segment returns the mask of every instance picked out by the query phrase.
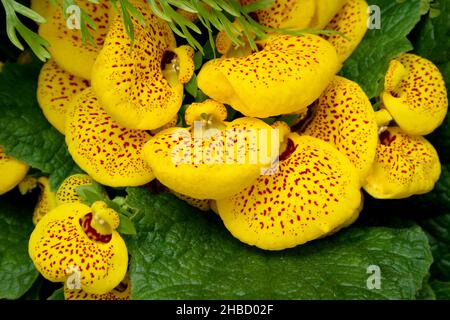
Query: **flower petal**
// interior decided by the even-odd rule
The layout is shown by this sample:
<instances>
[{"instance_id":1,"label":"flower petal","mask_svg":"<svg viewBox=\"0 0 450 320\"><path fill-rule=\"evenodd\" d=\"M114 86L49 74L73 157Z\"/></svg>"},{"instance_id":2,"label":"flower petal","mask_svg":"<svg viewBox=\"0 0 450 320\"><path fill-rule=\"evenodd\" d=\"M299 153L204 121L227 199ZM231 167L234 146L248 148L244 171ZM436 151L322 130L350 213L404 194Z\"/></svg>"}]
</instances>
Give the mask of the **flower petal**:
<instances>
[{"instance_id":1,"label":"flower petal","mask_svg":"<svg viewBox=\"0 0 450 320\"><path fill-rule=\"evenodd\" d=\"M439 178L441 171L441 167L438 155L435 149L424 137L418 136L412 136L407 134L397 127L390 127L380 135L380 142L377 149L376 159L371 172L367 179L364 189L373 197L381 199L397 199L406 198L413 195L426 193L431 191Z\"/></svg>"},{"instance_id":2,"label":"flower petal","mask_svg":"<svg viewBox=\"0 0 450 320\"><path fill-rule=\"evenodd\" d=\"M157 179L170 189L187 196L199 199L218 199L230 196L240 191L253 182L261 173L261 169L271 163L271 159L265 160L258 159L259 152L263 152L258 144L258 134L264 129L270 138L271 127L260 120L249 118L241 118L226 125L226 130L214 130L214 135L208 136L208 130L201 130L197 133L194 129L173 128L162 131L150 140L144 147L143 157L150 165ZM250 154L257 155L255 161L250 161Z\"/></svg>"},{"instance_id":3,"label":"flower petal","mask_svg":"<svg viewBox=\"0 0 450 320\"><path fill-rule=\"evenodd\" d=\"M64 135L67 104L74 96L90 86L89 81L70 74L58 66L54 60L49 60L43 67L40 73L38 83L37 98L40 106L47 120L60 132Z\"/></svg>"},{"instance_id":4,"label":"flower petal","mask_svg":"<svg viewBox=\"0 0 450 320\"><path fill-rule=\"evenodd\" d=\"M278 29L281 28L304 29L308 28L312 21L316 13L316 4L317 0L276 0L271 8L262 10L257 10L254 15L256 16L258 22L264 26ZM248 5L256 2L256 0L240 0L242 5Z\"/></svg>"},{"instance_id":5,"label":"flower petal","mask_svg":"<svg viewBox=\"0 0 450 320\"><path fill-rule=\"evenodd\" d=\"M33 222L36 226L40 220L49 212L57 207L57 203L55 193L50 189L49 181L47 177L41 177L36 181L41 191L38 201L33 213Z\"/></svg>"},{"instance_id":6,"label":"flower petal","mask_svg":"<svg viewBox=\"0 0 450 320\"><path fill-rule=\"evenodd\" d=\"M61 185L58 189L56 193L56 197L58 204L72 203L81 202L81 198L77 192L76 189L81 186L91 185L94 181L90 176L83 174L75 174L77 175L72 175L65 179Z\"/></svg>"},{"instance_id":7,"label":"flower petal","mask_svg":"<svg viewBox=\"0 0 450 320\"><path fill-rule=\"evenodd\" d=\"M123 240L117 232L113 230L110 235L101 235L90 225L95 217L102 214L81 203L62 204L44 216L32 233L29 242L29 253L36 267L45 278L54 282L62 282L75 280L85 292L95 294L104 294L114 289L125 277L128 265L128 254L126 246Z\"/></svg>"},{"instance_id":8,"label":"flower petal","mask_svg":"<svg viewBox=\"0 0 450 320\"><path fill-rule=\"evenodd\" d=\"M368 98L359 85L351 81L341 77L336 77L318 100L313 109L314 115L310 123L302 130L305 135L309 135L321 139L330 143L349 158L358 171L360 176L361 181L365 181L375 159L375 155L378 142L378 128L374 110Z\"/></svg>"},{"instance_id":9,"label":"flower petal","mask_svg":"<svg viewBox=\"0 0 450 320\"><path fill-rule=\"evenodd\" d=\"M17 186L25 177L28 171L29 167L24 163L9 156L5 153L3 148L0 145L0 177L1 175L0 184L0 195L4 194L8 192Z\"/></svg>"},{"instance_id":10,"label":"flower petal","mask_svg":"<svg viewBox=\"0 0 450 320\"><path fill-rule=\"evenodd\" d=\"M385 90L382 94L382 99L384 106L389 112L399 126L407 133L413 135L426 135L432 132L441 125L447 113L448 107L448 100L446 88L444 80L439 70L431 61L413 54L404 54L399 58L391 62L390 67L385 79Z\"/></svg>"},{"instance_id":11,"label":"flower petal","mask_svg":"<svg viewBox=\"0 0 450 320\"><path fill-rule=\"evenodd\" d=\"M348 0L344 6L332 20L325 29L338 31L348 38L347 39L340 35L332 35L328 37L325 37L328 41L334 45L337 51L340 61L344 62L350 56L360 43L364 37L368 28L368 3L364 0Z\"/></svg>"},{"instance_id":12,"label":"flower petal","mask_svg":"<svg viewBox=\"0 0 450 320\"><path fill-rule=\"evenodd\" d=\"M361 197L359 178L357 172L347 158L328 143L313 137L303 136L293 133L288 136L287 148L280 158L280 168L278 174L267 176L261 176L254 184L232 197L217 201L218 211L226 227L236 238L245 243L267 250L280 250L293 247L321 237L346 224L353 219L360 209Z\"/></svg>"},{"instance_id":13,"label":"flower petal","mask_svg":"<svg viewBox=\"0 0 450 320\"><path fill-rule=\"evenodd\" d=\"M95 4L88 1L84 1L76 4L82 9L93 19L97 27L96 31L88 27L88 29L94 39L95 45L87 41L83 41L81 34L79 30L70 30L68 27L68 21L64 18L63 11L59 5L49 5L46 16L47 23L42 24L39 29L39 34L50 43L49 50L53 58L63 69L72 74L85 79L90 79L93 65L103 44L108 31L111 17L113 14L111 6L109 2L105 1Z\"/></svg>"},{"instance_id":14,"label":"flower petal","mask_svg":"<svg viewBox=\"0 0 450 320\"><path fill-rule=\"evenodd\" d=\"M143 146L151 137L147 132L127 129L120 126L101 108L91 88L85 90L71 101L68 108L66 127L66 141L70 153L77 164L95 180L102 184L114 187L143 185L149 182L154 178L151 170L141 158L141 150Z\"/></svg>"},{"instance_id":15,"label":"flower petal","mask_svg":"<svg viewBox=\"0 0 450 320\"><path fill-rule=\"evenodd\" d=\"M167 124L176 116L182 104L183 94L183 82L188 81L192 75L194 66L191 60L192 51L184 47L176 49L175 38L169 25L151 12L146 2L143 6L137 6L146 20L146 27L134 21L134 47L132 48L123 25L122 19L118 18L113 22L104 47L100 53L93 70L92 86L100 102L107 112L121 125L128 128L147 130L157 129Z\"/></svg>"},{"instance_id":16,"label":"flower petal","mask_svg":"<svg viewBox=\"0 0 450 320\"><path fill-rule=\"evenodd\" d=\"M264 118L279 115L305 111L312 102L317 99L333 78L340 67L334 47L327 41L315 35L302 36L304 37L278 36L267 41L263 50L245 58L232 58L212 60L204 65L198 77L199 88L207 95L213 99L231 106L247 116Z\"/></svg>"}]
</instances>

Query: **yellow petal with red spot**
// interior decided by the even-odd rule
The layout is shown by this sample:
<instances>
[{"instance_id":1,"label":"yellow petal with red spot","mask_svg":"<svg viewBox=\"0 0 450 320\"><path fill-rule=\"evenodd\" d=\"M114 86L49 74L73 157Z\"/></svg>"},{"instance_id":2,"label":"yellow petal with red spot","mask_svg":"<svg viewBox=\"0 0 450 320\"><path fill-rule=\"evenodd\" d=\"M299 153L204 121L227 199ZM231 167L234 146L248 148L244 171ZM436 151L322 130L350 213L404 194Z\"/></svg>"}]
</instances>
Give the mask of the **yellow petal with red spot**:
<instances>
[{"instance_id":1,"label":"yellow petal with red spot","mask_svg":"<svg viewBox=\"0 0 450 320\"><path fill-rule=\"evenodd\" d=\"M95 4L88 1L83 1L77 4L82 9L91 17L97 26L96 30L88 28L94 40L95 45L87 41L83 41L80 30L70 30L68 27L68 22L64 15L62 8L58 5L50 5L46 13L47 23L42 24L39 29L39 34L51 44L48 49L56 63L69 73L85 79L90 79L92 68L100 50L104 43L109 27L112 12L110 3L107 1L103 1L98 4Z\"/></svg>"},{"instance_id":2,"label":"yellow petal with red spot","mask_svg":"<svg viewBox=\"0 0 450 320\"><path fill-rule=\"evenodd\" d=\"M339 57L342 62L346 60L350 56L360 43L364 37L368 28L368 3L364 0L349 0L328 25L325 29L337 31L344 35L335 34L325 38L335 46Z\"/></svg>"},{"instance_id":3,"label":"yellow petal with red spot","mask_svg":"<svg viewBox=\"0 0 450 320\"><path fill-rule=\"evenodd\" d=\"M142 26L134 20L134 45L132 49L121 18L119 17L113 22L104 47L100 53L93 70L92 84L94 91L105 110L119 123L125 127L134 129L151 130L157 129L169 123L177 114L182 104L184 86L183 82L188 82L194 71L194 66L192 61L193 51L187 47L176 48L175 38L168 24L152 13L147 3L136 6L145 18L146 26Z\"/></svg>"},{"instance_id":4,"label":"yellow petal with red spot","mask_svg":"<svg viewBox=\"0 0 450 320\"><path fill-rule=\"evenodd\" d=\"M374 111L369 99L359 85L351 81L341 77L336 77L318 100L313 109L313 118L302 131L305 135L309 135L321 139L330 143L349 158L358 171L362 182L366 179L374 161L378 140L378 128Z\"/></svg>"},{"instance_id":5,"label":"yellow petal with red spot","mask_svg":"<svg viewBox=\"0 0 450 320\"><path fill-rule=\"evenodd\" d=\"M70 289L65 283L64 288L64 294L65 300L131 300L131 284L130 280L127 275L126 278L115 288L111 291L107 293L103 294L93 294L87 293L82 290Z\"/></svg>"},{"instance_id":6,"label":"yellow petal with red spot","mask_svg":"<svg viewBox=\"0 0 450 320\"><path fill-rule=\"evenodd\" d=\"M213 99L231 106L245 115L260 118L305 111L309 105L317 99L333 78L340 67L335 49L329 42L315 35L302 36L304 37L278 36L270 39L266 42L263 50L244 58L232 58L212 60L204 65L198 77L199 88L207 95Z\"/></svg>"},{"instance_id":7,"label":"yellow petal with red spot","mask_svg":"<svg viewBox=\"0 0 450 320\"><path fill-rule=\"evenodd\" d=\"M242 118L229 123L224 123L225 128L219 129L197 128L199 129L172 128L159 133L144 146L143 156L150 165L157 179L167 187L181 194L198 199L218 199L230 196L240 191L255 181L260 174L263 167L270 166L272 161L271 154L271 144L272 132L271 127L260 120L251 118ZM267 139L260 138L263 130L267 134Z\"/></svg>"},{"instance_id":8,"label":"yellow petal with red spot","mask_svg":"<svg viewBox=\"0 0 450 320\"><path fill-rule=\"evenodd\" d=\"M77 174L67 177L58 189L56 193L56 199L58 204L71 203L82 202L81 198L77 192L77 188L83 186L94 184L94 180L90 176L83 174Z\"/></svg>"},{"instance_id":9,"label":"yellow petal with red spot","mask_svg":"<svg viewBox=\"0 0 450 320\"><path fill-rule=\"evenodd\" d=\"M273 6L268 9L257 10L254 14L258 22L264 26L277 29L281 28L304 29L308 28L316 14L316 0L276 0L273 5ZM257 0L241 0L241 5L247 5L255 3Z\"/></svg>"},{"instance_id":10,"label":"yellow petal with red spot","mask_svg":"<svg viewBox=\"0 0 450 320\"><path fill-rule=\"evenodd\" d=\"M364 188L371 196L381 199L400 199L409 197L413 195L422 194L430 192L439 178L441 171L441 167L438 155L435 149L424 137L418 136L412 136L407 134L397 127L391 127L381 134L376 156L376 160Z\"/></svg>"},{"instance_id":11,"label":"yellow petal with red spot","mask_svg":"<svg viewBox=\"0 0 450 320\"><path fill-rule=\"evenodd\" d=\"M111 187L136 186L143 185L151 181L154 177L149 166L141 158L141 152L143 145L152 137L146 131L132 130L122 127L113 120L101 107L91 88L85 90L71 101L68 108L66 127L66 141L70 153L77 164L97 182Z\"/></svg>"},{"instance_id":12,"label":"yellow petal with red spot","mask_svg":"<svg viewBox=\"0 0 450 320\"><path fill-rule=\"evenodd\" d=\"M297 246L325 235L337 228L347 224L349 220L354 219L355 214L360 209L361 197L359 178L354 167L345 156L328 143L313 137L303 136L293 133L288 136L286 151L281 155L279 172L274 175L262 176L253 184L235 196L217 201L218 211L226 227L236 238L245 243L267 250L280 250Z\"/></svg>"},{"instance_id":13,"label":"yellow petal with red spot","mask_svg":"<svg viewBox=\"0 0 450 320\"><path fill-rule=\"evenodd\" d=\"M96 210L80 203L72 203L59 206L44 216L34 229L29 241L29 254L39 272L47 279L53 282L67 282L88 293L95 294L105 294L116 288L125 277L128 265L128 253L125 243L119 234L110 226L111 232L106 234L95 229L92 224L95 219L101 219L110 215L110 211L105 214L104 210Z\"/></svg>"},{"instance_id":14,"label":"yellow petal with red spot","mask_svg":"<svg viewBox=\"0 0 450 320\"><path fill-rule=\"evenodd\" d=\"M382 95L382 99L384 106L389 112L397 124L407 133L413 135L426 135L432 132L441 125L447 113L448 107L448 100L446 88L444 80L439 70L431 61L413 54L404 54L399 58L392 61L385 79L385 89Z\"/></svg>"},{"instance_id":15,"label":"yellow petal with red spot","mask_svg":"<svg viewBox=\"0 0 450 320\"><path fill-rule=\"evenodd\" d=\"M28 172L29 166L22 162L12 157L7 155L2 147L0 145L0 195L4 194L16 187L25 177Z\"/></svg>"},{"instance_id":16,"label":"yellow petal with red spot","mask_svg":"<svg viewBox=\"0 0 450 320\"><path fill-rule=\"evenodd\" d=\"M60 132L64 135L67 104L74 96L90 86L89 81L86 80L73 75L63 70L54 60L49 60L43 67L40 73L38 83L37 98L40 106L47 120Z\"/></svg>"},{"instance_id":17,"label":"yellow petal with red spot","mask_svg":"<svg viewBox=\"0 0 450 320\"><path fill-rule=\"evenodd\" d=\"M315 14L309 26L310 28L319 29L324 29L327 25L340 10L341 10L348 0L316 0L316 9Z\"/></svg>"}]
</instances>

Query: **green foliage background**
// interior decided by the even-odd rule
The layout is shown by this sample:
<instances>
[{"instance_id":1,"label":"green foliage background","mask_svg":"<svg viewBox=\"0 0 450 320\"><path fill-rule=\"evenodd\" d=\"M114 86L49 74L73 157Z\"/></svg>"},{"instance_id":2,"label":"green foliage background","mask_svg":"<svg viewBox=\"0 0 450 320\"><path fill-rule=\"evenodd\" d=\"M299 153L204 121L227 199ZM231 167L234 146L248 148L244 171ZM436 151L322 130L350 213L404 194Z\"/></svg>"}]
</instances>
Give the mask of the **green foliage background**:
<instances>
[{"instance_id":1,"label":"green foliage background","mask_svg":"<svg viewBox=\"0 0 450 320\"><path fill-rule=\"evenodd\" d=\"M246 246L233 238L214 214L199 212L171 195L151 193L146 189L131 188L124 191L125 205L138 213L132 217L138 234L126 238L131 258L130 271L133 298L138 299L414 299L450 299L450 116L441 128L429 137L439 151L444 172L434 191L429 194L400 201L377 201L367 196L365 207L361 217L355 225L333 236L293 249L280 252L267 252ZM428 0L368 0L369 4L379 5L382 10L382 29L369 31L363 42L343 68L342 75L359 83L371 98L375 98L382 89L382 81L390 59L410 50L436 62L450 85L450 3L446 0L434 0L430 12ZM8 62L0 76L0 143L9 154L30 164L36 171L50 176L54 189L67 176L80 170L73 162L64 143L64 139L46 120L40 110L35 97L37 77L41 64L35 61L24 66ZM31 214L36 198L36 193L24 198L14 191L0 198L0 299L62 299L61 290L39 277L27 253L27 239L32 229ZM382 273L382 286L380 290L369 290L366 285L368 265L379 265ZM2 35L0 42L0 58L12 61L18 56ZM199 99L195 81L188 85L188 93Z\"/></svg>"}]
</instances>

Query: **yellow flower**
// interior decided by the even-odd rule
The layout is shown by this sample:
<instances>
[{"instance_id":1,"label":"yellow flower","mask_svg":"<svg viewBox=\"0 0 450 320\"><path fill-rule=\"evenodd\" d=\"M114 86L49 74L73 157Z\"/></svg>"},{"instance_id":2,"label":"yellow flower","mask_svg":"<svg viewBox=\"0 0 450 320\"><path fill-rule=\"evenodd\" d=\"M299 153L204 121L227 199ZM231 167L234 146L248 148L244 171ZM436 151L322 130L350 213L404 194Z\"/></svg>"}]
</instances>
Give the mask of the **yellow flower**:
<instances>
[{"instance_id":1,"label":"yellow flower","mask_svg":"<svg viewBox=\"0 0 450 320\"><path fill-rule=\"evenodd\" d=\"M4 194L16 187L25 177L27 173L29 168L26 164L7 155L2 147L0 145L0 195Z\"/></svg>"},{"instance_id":2,"label":"yellow flower","mask_svg":"<svg viewBox=\"0 0 450 320\"><path fill-rule=\"evenodd\" d=\"M231 106L247 116L262 118L296 112L303 113L310 104L314 102L328 85L340 67L335 49L329 42L315 35L302 36L304 37L282 36L277 36L266 41L262 50L247 57L241 58L229 58L212 60L204 65L198 77L199 88L207 95L213 99Z\"/></svg>"},{"instance_id":3,"label":"yellow flower","mask_svg":"<svg viewBox=\"0 0 450 320\"><path fill-rule=\"evenodd\" d=\"M70 30L62 9L59 5L52 5L48 6L45 16L48 22L40 25L39 34L51 44L48 49L56 63L68 72L76 76L86 79L90 79L92 68L100 50L104 43L108 30L111 18L114 14L109 1L103 1L97 4L91 3L88 1L80 1L76 3L82 9L93 19L97 26L96 30L88 29L93 37L95 44L83 40L79 30Z\"/></svg>"},{"instance_id":4,"label":"yellow flower","mask_svg":"<svg viewBox=\"0 0 450 320\"><path fill-rule=\"evenodd\" d=\"M71 101L68 107L66 126L66 141L70 153L77 164L96 181L102 184L114 187L143 185L151 181L154 177L150 168L141 157L142 146L152 137L146 131L130 130L120 126L101 108L91 88L85 90Z\"/></svg>"},{"instance_id":5,"label":"yellow flower","mask_svg":"<svg viewBox=\"0 0 450 320\"><path fill-rule=\"evenodd\" d=\"M341 77L336 77L315 104L312 109L313 117L302 131L305 135L309 135L321 139L330 143L349 158L359 173L362 183L366 179L375 159L375 155L378 142L378 128L374 110L368 98L359 85L351 81Z\"/></svg>"},{"instance_id":6,"label":"yellow flower","mask_svg":"<svg viewBox=\"0 0 450 320\"><path fill-rule=\"evenodd\" d=\"M324 236L354 221L361 208L361 197L359 177L357 171L347 158L328 143L316 138L292 133L287 136L285 151L281 154L279 172L273 175L261 176L255 183L236 195L217 201L218 211L226 227L236 238L245 243L267 250L280 250L293 247Z\"/></svg>"},{"instance_id":7,"label":"yellow flower","mask_svg":"<svg viewBox=\"0 0 450 320\"><path fill-rule=\"evenodd\" d=\"M92 76L92 85L95 93L103 107L118 123L127 128L146 130L153 130L164 126L176 116L182 104L184 86L192 77L194 70L193 56L195 51L186 45L176 49L175 38L168 24L152 13L147 3L135 4L145 18L146 24L144 27L134 20L134 47L132 48L121 18L119 17L113 21L108 36L95 64Z\"/></svg>"},{"instance_id":8,"label":"yellow flower","mask_svg":"<svg viewBox=\"0 0 450 320\"><path fill-rule=\"evenodd\" d=\"M345 61L353 53L364 37L368 28L368 20L369 16L368 11L368 3L364 0L348 0L344 6L331 21L325 29L328 30L333 30L339 32L348 38L346 38L341 35L337 34L325 37L336 48L340 61Z\"/></svg>"},{"instance_id":9,"label":"yellow flower","mask_svg":"<svg viewBox=\"0 0 450 320\"><path fill-rule=\"evenodd\" d=\"M397 127L390 127L380 135L380 142L377 149L376 160L363 188L372 196L381 199L397 199L406 198L413 195L427 193L431 191L439 178L441 171L441 167L438 155L433 146L424 138L420 136L413 136L406 133L401 129Z\"/></svg>"},{"instance_id":10,"label":"yellow flower","mask_svg":"<svg viewBox=\"0 0 450 320\"><path fill-rule=\"evenodd\" d=\"M56 193L56 200L59 205L67 203L72 203L81 202L81 198L77 192L76 189L81 186L91 185L94 181L90 176L83 174L75 174L77 175L72 175L65 179L64 181L58 189Z\"/></svg>"},{"instance_id":11,"label":"yellow flower","mask_svg":"<svg viewBox=\"0 0 450 320\"><path fill-rule=\"evenodd\" d=\"M96 202L90 207L80 203L64 204L46 214L36 226L29 240L29 254L39 272L47 279L53 282L67 282L67 284L91 294L105 294L116 288L125 277L128 265L128 255L126 246L122 238L115 230L119 225L120 220L118 214L113 210L109 208L102 202Z\"/></svg>"},{"instance_id":12,"label":"yellow flower","mask_svg":"<svg viewBox=\"0 0 450 320\"><path fill-rule=\"evenodd\" d=\"M448 107L448 100L446 88L444 80L439 70L431 61L413 54L405 54L397 59L391 61L390 66L385 79L385 87L382 96L383 108L378 115L380 120L380 125L388 124L393 119L404 132L413 135L426 135L432 132L441 125L447 113Z\"/></svg>"},{"instance_id":13,"label":"yellow flower","mask_svg":"<svg viewBox=\"0 0 450 320\"><path fill-rule=\"evenodd\" d=\"M274 4L271 8L257 11L254 13L259 23L267 27L276 28L287 28L299 30L309 28L323 29L345 4L346 0L275 0ZM256 0L240 0L241 4L246 5L256 2Z\"/></svg>"},{"instance_id":14,"label":"yellow flower","mask_svg":"<svg viewBox=\"0 0 450 320\"><path fill-rule=\"evenodd\" d=\"M271 127L262 121L254 118L241 118L229 123L223 121L226 117L226 110L223 105L212 100L203 103L191 105L186 112L186 122L193 126L189 128L171 128L158 133L144 146L143 157L150 165L157 179L170 189L187 196L198 199L218 199L230 196L240 191L255 181L260 174L262 168L271 164L272 158L259 156L266 151L269 155L271 139L267 142L266 149L257 142L261 140L258 135L261 131L265 131L270 139ZM255 160L251 158L251 154L256 156Z\"/></svg>"},{"instance_id":15,"label":"yellow flower","mask_svg":"<svg viewBox=\"0 0 450 320\"><path fill-rule=\"evenodd\" d=\"M65 127L66 113L67 105L72 98L77 94L90 86L89 81L70 74L57 65L54 60L49 60L43 67L40 73L38 83L37 98L40 106L47 120L60 132L64 135Z\"/></svg>"},{"instance_id":16,"label":"yellow flower","mask_svg":"<svg viewBox=\"0 0 450 320\"><path fill-rule=\"evenodd\" d=\"M82 290L72 290L68 288L67 284L64 285L64 294L65 300L131 300L131 284L130 280L127 275L124 280L116 287L111 291L107 293L103 294L92 294L85 292Z\"/></svg>"}]
</instances>

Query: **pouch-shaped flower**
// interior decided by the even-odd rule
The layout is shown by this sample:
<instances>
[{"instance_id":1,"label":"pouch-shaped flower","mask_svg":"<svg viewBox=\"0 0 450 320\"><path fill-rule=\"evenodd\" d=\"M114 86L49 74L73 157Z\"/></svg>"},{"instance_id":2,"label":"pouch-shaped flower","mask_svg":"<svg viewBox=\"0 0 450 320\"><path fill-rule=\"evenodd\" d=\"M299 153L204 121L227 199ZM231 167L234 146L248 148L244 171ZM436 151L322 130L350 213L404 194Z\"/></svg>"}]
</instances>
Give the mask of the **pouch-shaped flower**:
<instances>
[{"instance_id":1,"label":"pouch-shaped flower","mask_svg":"<svg viewBox=\"0 0 450 320\"><path fill-rule=\"evenodd\" d=\"M28 171L29 167L28 165L12 157L7 155L2 147L0 145L0 195L4 194L16 187L25 177Z\"/></svg>"},{"instance_id":2,"label":"pouch-shaped flower","mask_svg":"<svg viewBox=\"0 0 450 320\"><path fill-rule=\"evenodd\" d=\"M88 41L83 41L79 28L77 30L77 24L81 23L78 12L69 12L68 20L65 18L62 8L58 5L52 5L48 6L45 16L47 19L47 23L41 24L39 30L39 34L51 44L48 49L56 63L68 72L76 76L90 80L92 68L107 35L111 17L113 14L112 8L109 1L103 1L96 4L88 1L82 1L76 4L89 15L96 25L96 31L89 27L87 28L93 38L94 43ZM73 30L69 29L69 25L73 26Z\"/></svg>"},{"instance_id":3,"label":"pouch-shaped flower","mask_svg":"<svg viewBox=\"0 0 450 320\"><path fill-rule=\"evenodd\" d=\"M173 128L162 131L152 138L144 147L143 156L150 165L157 179L167 187L181 194L198 199L218 199L230 196L240 191L253 182L261 173L261 169L271 164L273 159L269 157L271 153L271 143L278 145L278 136L276 142L271 140L272 128L261 120L250 118L240 118L230 123L222 122L218 118L213 119L213 124L208 124L208 116L219 114L227 109L223 106L211 100L201 104L193 104L186 112L186 121L191 124L193 112L200 116L205 116L205 120L194 122L192 128ZM209 108L218 106L217 113ZM214 125L215 120L219 125Z\"/></svg>"},{"instance_id":4,"label":"pouch-shaped flower","mask_svg":"<svg viewBox=\"0 0 450 320\"><path fill-rule=\"evenodd\" d=\"M338 54L340 61L343 62L350 56L360 43L364 37L368 28L368 20L369 16L368 11L368 3L364 0L348 0L343 7L330 22L325 29L337 31L342 34L334 34L330 36L324 36L328 41L334 45Z\"/></svg>"},{"instance_id":5,"label":"pouch-shaped flower","mask_svg":"<svg viewBox=\"0 0 450 320\"><path fill-rule=\"evenodd\" d=\"M376 156L375 162L363 188L372 196L379 199L400 199L409 197L413 195L423 194L431 191L438 180L441 172L441 167L438 155L433 146L423 136L412 136L407 134L398 127L390 127L381 134Z\"/></svg>"},{"instance_id":6,"label":"pouch-shaped flower","mask_svg":"<svg viewBox=\"0 0 450 320\"><path fill-rule=\"evenodd\" d=\"M132 48L121 18L115 19L112 25L104 46L95 64L92 77L92 86L100 102L106 111L121 125L128 128L146 130L152 130L160 128L170 122L177 114L182 104L184 85L192 77L194 70L193 56L195 51L187 46L176 48L175 38L168 24L152 13L147 3L137 6L145 19L146 25L144 26L133 20L134 32L134 43Z\"/></svg>"},{"instance_id":7,"label":"pouch-shaped flower","mask_svg":"<svg viewBox=\"0 0 450 320\"><path fill-rule=\"evenodd\" d=\"M428 135L441 125L447 113L448 107L448 98L445 83L442 75L439 70L431 61L413 54L405 54L396 59L391 61L390 66L385 78L384 92L381 94L384 111L388 111L392 119L407 133L413 135Z\"/></svg>"},{"instance_id":8,"label":"pouch-shaped flower","mask_svg":"<svg viewBox=\"0 0 450 320\"><path fill-rule=\"evenodd\" d=\"M62 69L53 59L45 63L40 73L38 83L37 98L40 106L47 120L60 132L64 135L65 129L65 124L67 105L74 96L90 86L89 81L73 75Z\"/></svg>"},{"instance_id":9,"label":"pouch-shaped flower","mask_svg":"<svg viewBox=\"0 0 450 320\"><path fill-rule=\"evenodd\" d=\"M276 36L266 41L262 50L249 56L241 58L229 58L212 60L204 65L198 77L198 87L207 95L213 99L231 106L247 116L262 118L297 112L301 113L305 111L309 105L317 99L333 78L340 67L335 49L329 42L314 34L300 37L290 36Z\"/></svg>"},{"instance_id":10,"label":"pouch-shaped flower","mask_svg":"<svg viewBox=\"0 0 450 320\"><path fill-rule=\"evenodd\" d=\"M378 128L375 113L369 99L359 85L351 81L341 77L336 77L321 96L312 108L312 118L302 130L303 134L319 138L332 144L340 151L345 154L356 168L360 176L362 183L366 178L374 162L378 141Z\"/></svg>"},{"instance_id":11,"label":"pouch-shaped flower","mask_svg":"<svg viewBox=\"0 0 450 320\"><path fill-rule=\"evenodd\" d=\"M54 282L64 282L73 287L92 294L105 294L116 288L125 277L128 265L128 252L124 241L116 230L120 221L118 214L101 202L96 202L90 207L80 203L65 204L58 207L45 215L32 232L29 242L29 254L39 272L48 280Z\"/></svg>"},{"instance_id":12,"label":"pouch-shaped flower","mask_svg":"<svg viewBox=\"0 0 450 320\"><path fill-rule=\"evenodd\" d=\"M90 87L72 100L68 107L66 126L66 142L70 153L77 164L96 181L102 184L113 187L134 186L143 185L151 181L154 177L150 168L141 157L142 146L151 138L150 134L144 131L126 129L115 122L101 107Z\"/></svg>"},{"instance_id":13,"label":"pouch-shaped flower","mask_svg":"<svg viewBox=\"0 0 450 320\"><path fill-rule=\"evenodd\" d=\"M360 209L361 197L359 177L354 167L346 157L331 145L326 142L316 138L292 133L287 136L287 145L285 151L281 154L278 173L259 177L255 183L234 196L217 201L217 207L220 215L226 227L236 238L245 243L267 250L280 250L297 246L325 235L353 220Z\"/></svg>"}]
</instances>

